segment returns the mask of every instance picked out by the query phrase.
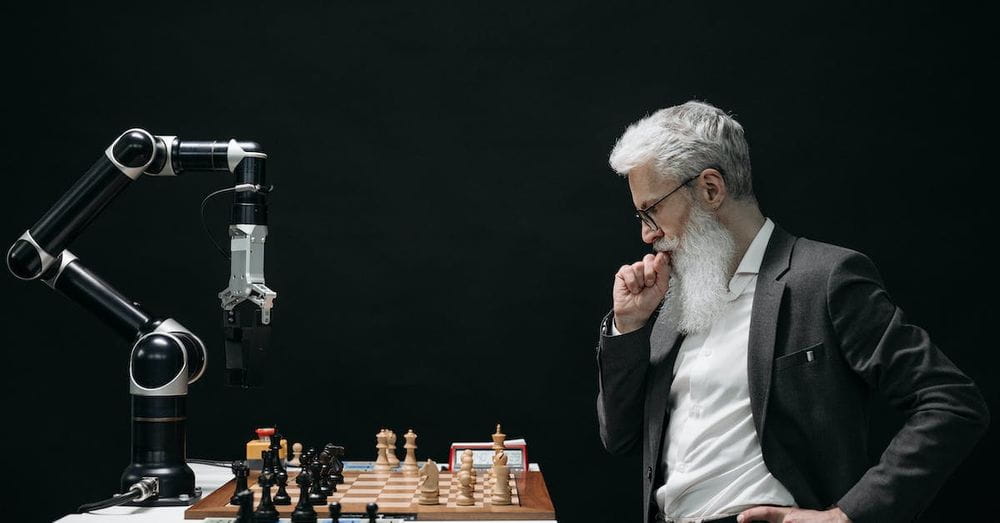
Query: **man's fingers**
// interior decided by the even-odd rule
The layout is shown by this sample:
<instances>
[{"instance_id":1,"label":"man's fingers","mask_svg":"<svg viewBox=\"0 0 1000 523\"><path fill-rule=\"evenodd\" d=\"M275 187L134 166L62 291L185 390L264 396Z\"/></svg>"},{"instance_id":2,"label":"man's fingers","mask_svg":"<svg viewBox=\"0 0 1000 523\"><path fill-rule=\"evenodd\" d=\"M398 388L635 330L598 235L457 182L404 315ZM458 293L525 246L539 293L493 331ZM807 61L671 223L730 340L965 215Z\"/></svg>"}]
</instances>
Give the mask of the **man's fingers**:
<instances>
[{"instance_id":1,"label":"man's fingers","mask_svg":"<svg viewBox=\"0 0 1000 523\"><path fill-rule=\"evenodd\" d=\"M618 273L618 277L622 279L628 291L633 294L640 292L641 288L636 280L634 271L632 266L628 265L623 265Z\"/></svg>"},{"instance_id":2,"label":"man's fingers","mask_svg":"<svg viewBox=\"0 0 1000 523\"><path fill-rule=\"evenodd\" d=\"M771 523L782 523L784 515L788 512L789 508L779 507L759 506L744 511L738 515L737 520L740 523L750 523L756 521L765 521Z\"/></svg>"},{"instance_id":3,"label":"man's fingers","mask_svg":"<svg viewBox=\"0 0 1000 523\"><path fill-rule=\"evenodd\" d=\"M656 281L657 275L655 267L655 256L652 254L648 254L643 257L642 263L643 267L643 275L646 288L653 286Z\"/></svg>"}]
</instances>

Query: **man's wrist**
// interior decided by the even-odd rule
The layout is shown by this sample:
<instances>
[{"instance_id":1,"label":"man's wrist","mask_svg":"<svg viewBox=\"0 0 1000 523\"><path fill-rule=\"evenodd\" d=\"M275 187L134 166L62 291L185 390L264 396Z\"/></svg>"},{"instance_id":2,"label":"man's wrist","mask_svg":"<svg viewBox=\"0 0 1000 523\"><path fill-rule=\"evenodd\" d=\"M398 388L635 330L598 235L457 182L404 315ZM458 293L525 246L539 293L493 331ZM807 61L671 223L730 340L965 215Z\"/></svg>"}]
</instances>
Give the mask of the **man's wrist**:
<instances>
[{"instance_id":1,"label":"man's wrist","mask_svg":"<svg viewBox=\"0 0 1000 523\"><path fill-rule=\"evenodd\" d=\"M641 329L645 324L645 322L638 322L640 323L625 321L620 322L616 316L612 316L611 329L613 335L627 334Z\"/></svg>"}]
</instances>

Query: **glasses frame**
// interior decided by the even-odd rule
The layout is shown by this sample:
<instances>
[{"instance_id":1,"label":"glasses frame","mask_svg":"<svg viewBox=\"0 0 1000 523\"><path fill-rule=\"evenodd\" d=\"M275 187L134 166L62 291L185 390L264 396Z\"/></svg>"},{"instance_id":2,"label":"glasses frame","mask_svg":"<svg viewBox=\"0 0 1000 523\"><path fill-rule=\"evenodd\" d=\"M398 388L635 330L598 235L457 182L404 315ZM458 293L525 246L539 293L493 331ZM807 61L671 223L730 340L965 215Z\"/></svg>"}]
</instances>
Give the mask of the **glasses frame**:
<instances>
[{"instance_id":1,"label":"glasses frame","mask_svg":"<svg viewBox=\"0 0 1000 523\"><path fill-rule=\"evenodd\" d=\"M701 172L699 174L689 178L662 197L653 203L642 209L636 209L635 216L639 219L641 223L648 227L653 231L657 231L659 227L653 218L650 213L655 207L680 189L701 176Z\"/></svg>"}]
</instances>

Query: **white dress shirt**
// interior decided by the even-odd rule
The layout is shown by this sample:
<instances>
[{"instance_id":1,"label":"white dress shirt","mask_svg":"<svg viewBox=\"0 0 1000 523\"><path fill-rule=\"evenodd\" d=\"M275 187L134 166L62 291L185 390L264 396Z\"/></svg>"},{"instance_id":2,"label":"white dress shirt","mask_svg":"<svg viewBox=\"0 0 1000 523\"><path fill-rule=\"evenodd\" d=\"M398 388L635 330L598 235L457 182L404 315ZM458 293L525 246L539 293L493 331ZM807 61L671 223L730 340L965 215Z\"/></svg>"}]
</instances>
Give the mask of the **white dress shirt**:
<instances>
[{"instance_id":1,"label":"white dress shirt","mask_svg":"<svg viewBox=\"0 0 1000 523\"><path fill-rule=\"evenodd\" d=\"M670 403L673 407L666 433L664 460L666 482L654 494L660 509L667 517L698 517L732 515L759 504L794 506L794 499L789 492L768 470L763 459L752 416L748 385L748 337L755 286L765 249L774 228L773 222L767 219L747 250L729 284L726 306L708 330L686 336L680 347L674 367L674 378L670 391Z\"/></svg>"},{"instance_id":2,"label":"white dress shirt","mask_svg":"<svg viewBox=\"0 0 1000 523\"><path fill-rule=\"evenodd\" d=\"M687 335L680 346L674 366L674 377L669 393L672 410L665 437L663 460L665 483L656 490L655 499L661 511L667 518L727 516L760 504L795 506L793 496L766 468L753 422L748 385L748 337L756 281L766 247L775 226L770 219L766 219L742 259L729 284L726 306L708 330Z\"/></svg>"}]
</instances>

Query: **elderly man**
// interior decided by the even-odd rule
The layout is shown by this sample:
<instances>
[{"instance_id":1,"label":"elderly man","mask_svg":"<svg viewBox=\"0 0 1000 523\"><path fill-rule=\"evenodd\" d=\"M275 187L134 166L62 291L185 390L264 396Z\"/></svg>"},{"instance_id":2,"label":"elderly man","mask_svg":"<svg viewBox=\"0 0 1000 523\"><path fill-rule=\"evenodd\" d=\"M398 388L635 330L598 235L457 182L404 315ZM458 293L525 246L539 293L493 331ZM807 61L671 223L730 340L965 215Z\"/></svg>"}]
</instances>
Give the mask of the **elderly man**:
<instances>
[{"instance_id":1,"label":"elderly man","mask_svg":"<svg viewBox=\"0 0 1000 523\"><path fill-rule=\"evenodd\" d=\"M762 215L753 192L748 148L741 125L722 111L705 103L691 102L661 110L629 126L609 157L614 170L627 178L644 240L656 252L618 270L613 283L613 309L603 321L597 352L599 387L597 406L603 444L611 454L642 446L645 521L889 522L913 520L985 431L990 416L976 387L890 299L871 260L857 252L791 235ZM877 462L868 460L866 403L876 393L906 415L906 421Z\"/></svg>"}]
</instances>

